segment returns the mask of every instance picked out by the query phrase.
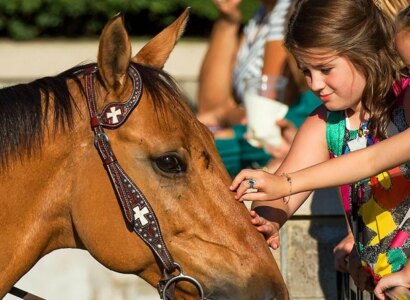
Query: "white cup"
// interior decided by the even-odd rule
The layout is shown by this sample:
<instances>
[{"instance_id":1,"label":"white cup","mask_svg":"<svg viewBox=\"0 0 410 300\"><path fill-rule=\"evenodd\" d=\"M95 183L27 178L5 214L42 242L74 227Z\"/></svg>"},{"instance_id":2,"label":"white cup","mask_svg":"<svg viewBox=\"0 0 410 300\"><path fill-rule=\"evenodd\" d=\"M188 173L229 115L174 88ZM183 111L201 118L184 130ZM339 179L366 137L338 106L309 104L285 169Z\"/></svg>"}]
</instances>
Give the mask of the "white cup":
<instances>
[{"instance_id":1,"label":"white cup","mask_svg":"<svg viewBox=\"0 0 410 300\"><path fill-rule=\"evenodd\" d=\"M245 83L246 85L244 99L245 108L248 122L247 126L248 126L246 137L249 143L255 147L266 148L267 145L280 146L282 139L280 128L276 125L276 121L285 117L289 107L283 103L285 89L288 81L285 77L279 76L278 77L274 76L263 75L259 78L254 78L250 79Z\"/></svg>"}]
</instances>

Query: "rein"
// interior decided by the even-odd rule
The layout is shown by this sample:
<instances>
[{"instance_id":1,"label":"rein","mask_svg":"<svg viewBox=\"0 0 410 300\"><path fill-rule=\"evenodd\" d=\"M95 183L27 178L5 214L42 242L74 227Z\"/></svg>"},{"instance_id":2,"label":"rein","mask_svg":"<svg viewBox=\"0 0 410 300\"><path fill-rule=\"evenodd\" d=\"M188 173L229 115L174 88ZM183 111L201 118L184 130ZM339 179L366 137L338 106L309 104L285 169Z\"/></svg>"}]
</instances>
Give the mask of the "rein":
<instances>
[{"instance_id":1,"label":"rein","mask_svg":"<svg viewBox=\"0 0 410 300\"><path fill-rule=\"evenodd\" d=\"M142 94L142 81L139 73L135 67L130 65L128 72L133 84L133 89L130 98L125 102L113 102L104 107L100 114L97 113L96 104L96 98L94 86L94 75L98 70L96 66L84 70L85 84L85 89L90 119L91 128L94 134L94 144L98 152L109 177L123 212L129 225L131 225L134 231L149 247L156 256L158 264L163 271L163 276L157 286L161 299L168 300L174 299L174 294L175 284L183 281L188 282L195 286L199 293L200 299L206 300L202 286L196 279L190 276L184 275L182 267L174 261L164 242L157 218L149 202L137 186L122 168L115 157L104 129L115 129L121 126L138 104Z\"/></svg>"},{"instance_id":2,"label":"rein","mask_svg":"<svg viewBox=\"0 0 410 300\"><path fill-rule=\"evenodd\" d=\"M22 299L27 300L44 300L46 299L37 296L33 294L27 292L16 287L12 287L10 291L8 293Z\"/></svg>"}]
</instances>

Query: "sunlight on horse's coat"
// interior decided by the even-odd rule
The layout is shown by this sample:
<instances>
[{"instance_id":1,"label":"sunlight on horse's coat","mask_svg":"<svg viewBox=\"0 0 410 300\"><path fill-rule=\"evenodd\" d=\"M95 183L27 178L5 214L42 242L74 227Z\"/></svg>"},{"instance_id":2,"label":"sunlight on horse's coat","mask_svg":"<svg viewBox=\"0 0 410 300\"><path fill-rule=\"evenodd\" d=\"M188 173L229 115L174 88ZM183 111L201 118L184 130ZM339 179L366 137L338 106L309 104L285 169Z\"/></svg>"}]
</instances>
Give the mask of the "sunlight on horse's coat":
<instances>
[{"instance_id":1,"label":"sunlight on horse's coat","mask_svg":"<svg viewBox=\"0 0 410 300\"><path fill-rule=\"evenodd\" d=\"M188 9L177 20L149 42L132 58L129 39L120 14L108 22L101 35L97 61L98 71L93 80L96 97L96 108L99 113L107 104L126 101L133 92L133 83L127 70L135 68L142 79L142 96L137 106L120 128L105 131L117 159L148 200L159 221L164 241L175 261L181 264L186 274L195 277L203 286L206 297L210 299L267 300L288 298L284 282L264 239L250 223L247 208L235 201L228 187L230 179L215 148L212 136L205 126L199 123L186 103L172 78L161 70L185 27L188 16ZM153 253L147 246L129 227L95 147L84 92L84 73L95 64L85 66L77 66L57 76L39 79L33 82L0 90L0 191L1 197L0 224L2 231L0 238L0 299L42 257L54 250L62 248L78 248L87 250L96 260L113 271L138 275L155 287L163 274ZM196 299L198 293L191 284L177 284L176 299ZM106 117L114 124L121 121L116 108L108 111ZM146 223L146 210L133 210L137 222Z\"/></svg>"}]
</instances>

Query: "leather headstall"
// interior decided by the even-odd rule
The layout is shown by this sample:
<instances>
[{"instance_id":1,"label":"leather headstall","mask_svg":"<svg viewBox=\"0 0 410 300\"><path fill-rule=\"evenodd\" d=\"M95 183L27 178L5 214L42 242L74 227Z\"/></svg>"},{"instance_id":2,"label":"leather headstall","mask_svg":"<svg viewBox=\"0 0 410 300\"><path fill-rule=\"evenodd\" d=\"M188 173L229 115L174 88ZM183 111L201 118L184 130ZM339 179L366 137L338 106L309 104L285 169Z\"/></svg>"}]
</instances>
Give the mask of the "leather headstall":
<instances>
[{"instance_id":1,"label":"leather headstall","mask_svg":"<svg viewBox=\"0 0 410 300\"><path fill-rule=\"evenodd\" d=\"M128 176L119 164L112 150L107 136L104 131L104 128L111 129L117 128L123 124L129 115L138 104L142 93L142 82L139 74L135 67L130 66L129 71L129 75L133 82L133 91L130 98L125 102L115 102L107 105L99 115L96 111L96 99L94 87L94 78L93 74L98 71L96 67L84 70L85 82L85 88L90 118L91 127L94 133L94 143L111 180L113 187L120 202L126 219L140 237L157 255L164 267L168 272L172 272L175 268L172 257L165 246L157 220L153 210L143 194L135 184Z\"/></svg>"},{"instance_id":2,"label":"leather headstall","mask_svg":"<svg viewBox=\"0 0 410 300\"><path fill-rule=\"evenodd\" d=\"M174 299L173 290L176 283L180 281L188 281L196 287L200 295L200 299L205 299L203 289L200 283L192 277L184 275L181 266L174 261L164 242L157 218L149 202L141 191L121 167L113 152L108 138L103 129L115 129L121 126L126 121L130 114L137 106L141 98L143 85L139 72L133 65L129 66L128 74L132 81L133 87L130 98L124 102L116 102L110 103L104 107L101 113L97 113L96 102L96 97L94 85L95 75L98 70L97 65L83 70L85 81L85 90L90 118L91 128L94 134L94 144L98 152L109 177L126 219L136 233L150 248L162 264L163 276L158 285L159 292L162 299ZM175 272L179 273L176 275L172 274Z\"/></svg>"}]
</instances>

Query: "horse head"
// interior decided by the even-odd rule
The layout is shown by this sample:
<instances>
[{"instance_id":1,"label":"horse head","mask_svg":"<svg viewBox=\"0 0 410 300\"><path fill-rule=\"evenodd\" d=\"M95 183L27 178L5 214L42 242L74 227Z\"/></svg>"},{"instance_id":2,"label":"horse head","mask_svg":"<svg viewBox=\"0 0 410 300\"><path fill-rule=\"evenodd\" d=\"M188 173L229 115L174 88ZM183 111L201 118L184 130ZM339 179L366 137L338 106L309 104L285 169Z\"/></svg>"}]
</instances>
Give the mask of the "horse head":
<instances>
[{"instance_id":1,"label":"horse head","mask_svg":"<svg viewBox=\"0 0 410 300\"><path fill-rule=\"evenodd\" d=\"M40 120L39 138L15 149L29 149L25 153L3 159L8 161L0 176L3 208L0 214L0 223L5 233L0 238L0 279L0 297L44 255L58 248L85 248L96 260L116 272L136 274L155 287L166 275L172 276L175 271L183 272L199 282L207 299L287 299L286 287L264 239L251 224L246 207L234 200L233 195L229 190L230 179L216 150L212 136L208 129L200 123L185 102L177 84L162 68L183 31L188 17L187 9L178 19L145 45L135 56L131 55L131 44L121 16L117 14L105 27L100 38L97 63L67 71L62 75L70 94L69 104L62 110L57 88L50 95L41 90ZM198 297L198 292L192 282L179 282L175 290L176 299L192 299ZM156 245L150 246L145 234L158 237L159 243L167 248L164 258L157 254ZM152 222L153 228L139 236L137 231ZM170 269L168 260L179 264L181 270ZM127 200L136 189L136 203ZM17 226L12 218L21 222Z\"/></svg>"}]
</instances>

